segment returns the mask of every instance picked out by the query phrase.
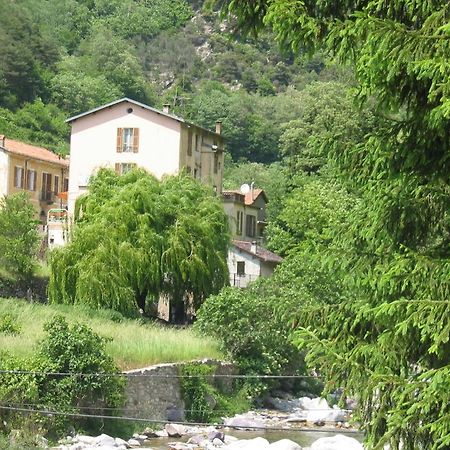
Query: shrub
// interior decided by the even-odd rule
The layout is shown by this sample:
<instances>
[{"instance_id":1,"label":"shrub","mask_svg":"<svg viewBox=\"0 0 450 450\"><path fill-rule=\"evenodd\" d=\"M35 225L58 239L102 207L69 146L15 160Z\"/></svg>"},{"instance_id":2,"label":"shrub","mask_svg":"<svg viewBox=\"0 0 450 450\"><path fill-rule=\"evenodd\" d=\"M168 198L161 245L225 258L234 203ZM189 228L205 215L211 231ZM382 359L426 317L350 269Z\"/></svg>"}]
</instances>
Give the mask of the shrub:
<instances>
[{"instance_id":1,"label":"shrub","mask_svg":"<svg viewBox=\"0 0 450 450\"><path fill-rule=\"evenodd\" d=\"M7 313L0 316L0 333L8 334L12 335L16 335L20 334L21 330L21 328L17 321L17 318L11 314Z\"/></svg>"},{"instance_id":2,"label":"shrub","mask_svg":"<svg viewBox=\"0 0 450 450\"><path fill-rule=\"evenodd\" d=\"M233 394L227 395L213 385L209 377L215 373L216 367L197 363L183 365L181 371L181 388L183 397L185 404L186 420L204 423L212 422L218 420L225 415L233 415L240 412L247 411L250 407L250 402L247 393L247 388L245 385L239 389L233 389Z\"/></svg>"},{"instance_id":3,"label":"shrub","mask_svg":"<svg viewBox=\"0 0 450 450\"><path fill-rule=\"evenodd\" d=\"M37 222L34 217L36 212L26 193L21 192L7 197L3 197L0 201L0 265L7 271L23 279L29 278L32 274L35 268L39 241L40 240L37 229Z\"/></svg>"},{"instance_id":4,"label":"shrub","mask_svg":"<svg viewBox=\"0 0 450 450\"><path fill-rule=\"evenodd\" d=\"M114 408L122 405L124 382L123 378L116 375L117 369L111 357L106 354L105 347L106 340L95 333L86 326L77 324L70 326L63 317L57 316L44 326L47 335L41 343L35 358L28 360L18 360L4 354L0 361L0 369L6 371L22 371L31 373L1 373L2 379L0 383L0 401L5 404L20 404L31 405L32 409L44 409L66 413L94 413L89 408L95 408L96 414L103 411L96 408ZM44 416L29 416L44 432L55 435L65 432L69 423L73 423L79 428L98 430L102 424L96 420L75 420L64 415ZM22 414L6 414L2 411L1 417L8 425L5 431L10 431L15 426L24 424L26 419Z\"/></svg>"},{"instance_id":5,"label":"shrub","mask_svg":"<svg viewBox=\"0 0 450 450\"><path fill-rule=\"evenodd\" d=\"M202 332L218 339L222 348L237 364L241 372L248 374L278 375L283 374L302 374L304 370L303 358L300 352L291 342L291 323L279 313L279 298L269 296L264 299L258 291L260 283L256 283L253 287L243 290L232 288L225 288L218 295L209 297L198 312L195 327ZM251 389L251 395L257 395L266 389L267 383L253 381L247 384L247 389Z\"/></svg>"}]
</instances>

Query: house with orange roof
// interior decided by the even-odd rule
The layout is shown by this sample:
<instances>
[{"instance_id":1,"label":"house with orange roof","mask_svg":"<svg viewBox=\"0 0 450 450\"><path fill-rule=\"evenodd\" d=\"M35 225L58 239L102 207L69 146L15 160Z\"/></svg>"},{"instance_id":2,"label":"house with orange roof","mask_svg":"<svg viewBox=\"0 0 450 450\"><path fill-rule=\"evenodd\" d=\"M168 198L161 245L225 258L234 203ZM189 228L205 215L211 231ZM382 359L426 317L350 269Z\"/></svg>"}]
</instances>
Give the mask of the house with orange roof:
<instances>
[{"instance_id":1,"label":"house with orange roof","mask_svg":"<svg viewBox=\"0 0 450 450\"><path fill-rule=\"evenodd\" d=\"M66 201L61 193L66 192L68 188L69 161L62 157L44 148L32 145L0 135L0 195L4 196L23 191L27 193L36 211L36 216L40 221L42 225L46 225L48 213L50 209L66 207Z\"/></svg>"},{"instance_id":2,"label":"house with orange roof","mask_svg":"<svg viewBox=\"0 0 450 450\"><path fill-rule=\"evenodd\" d=\"M254 188L253 186L243 185L248 188L248 192L242 192L239 190L224 190L222 193L222 202L226 213L229 219L229 223L231 234L234 239L246 241L263 240L266 223L266 205L268 202L268 198L262 189Z\"/></svg>"},{"instance_id":3,"label":"house with orange roof","mask_svg":"<svg viewBox=\"0 0 450 450\"><path fill-rule=\"evenodd\" d=\"M230 278L230 285L243 288L247 287L249 283L261 277L267 277L271 275L278 264L282 261L281 257L268 250L262 245L264 241L264 232L266 224L266 206L269 200L263 190L254 187L253 182L251 185L243 184L240 190L226 190L222 192L222 203L229 220L229 226L232 238L227 260Z\"/></svg>"}]
</instances>

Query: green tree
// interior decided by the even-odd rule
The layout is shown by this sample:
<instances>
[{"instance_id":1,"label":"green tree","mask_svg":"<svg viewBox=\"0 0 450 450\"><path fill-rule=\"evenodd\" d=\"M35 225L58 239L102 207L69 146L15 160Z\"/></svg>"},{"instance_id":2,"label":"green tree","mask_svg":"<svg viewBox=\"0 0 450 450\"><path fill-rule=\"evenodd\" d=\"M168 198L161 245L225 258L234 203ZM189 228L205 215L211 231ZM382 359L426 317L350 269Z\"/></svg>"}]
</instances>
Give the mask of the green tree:
<instances>
[{"instance_id":1,"label":"green tree","mask_svg":"<svg viewBox=\"0 0 450 450\"><path fill-rule=\"evenodd\" d=\"M335 3L288 0L260 0L251 3L235 0L229 4L242 27L256 30L264 24L273 27L279 41L295 50L325 48L353 65L359 86L359 99L364 100L370 98L378 114L377 126L363 144L334 154L344 180L363 197L361 203L352 213L348 230L337 238L329 259L344 281L343 301L317 306L315 315L310 311L302 317L311 327L300 330L298 343L310 349L309 361L327 377L329 389L339 386L359 397L360 410L369 448L381 448L388 442L393 449L445 449L450 445L450 432L448 392L449 374L449 262L450 252L449 209L450 73L449 5L447 1L411 2L403 0Z\"/></svg>"},{"instance_id":2,"label":"green tree","mask_svg":"<svg viewBox=\"0 0 450 450\"><path fill-rule=\"evenodd\" d=\"M37 229L38 222L35 218L36 213L26 193L19 193L4 197L0 201L0 263L5 271L17 276L21 279L28 279L33 273L37 260L37 255L40 239Z\"/></svg>"},{"instance_id":3,"label":"green tree","mask_svg":"<svg viewBox=\"0 0 450 450\"><path fill-rule=\"evenodd\" d=\"M218 292L228 279L226 259L229 238L226 217L219 201L209 189L187 176L167 177L160 182L144 171L138 170L119 177L113 171L103 170L91 181L88 195L79 202L79 218L75 226L72 241L64 248L53 251L50 262L51 270L49 289L49 301L57 303L85 303L93 307L104 307L129 312L140 308L145 311L150 303L158 299L161 294L168 296L177 310L173 319L184 320L184 313L189 303L197 308L208 295Z\"/></svg>"}]
</instances>

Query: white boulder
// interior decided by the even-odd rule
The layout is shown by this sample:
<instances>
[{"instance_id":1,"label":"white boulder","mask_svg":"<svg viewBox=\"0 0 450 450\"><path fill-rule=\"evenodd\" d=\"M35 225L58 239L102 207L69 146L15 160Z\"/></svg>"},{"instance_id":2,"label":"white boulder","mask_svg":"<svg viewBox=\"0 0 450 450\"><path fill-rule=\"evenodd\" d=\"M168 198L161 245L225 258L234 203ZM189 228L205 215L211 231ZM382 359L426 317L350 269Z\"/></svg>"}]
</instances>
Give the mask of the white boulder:
<instances>
[{"instance_id":1,"label":"white boulder","mask_svg":"<svg viewBox=\"0 0 450 450\"><path fill-rule=\"evenodd\" d=\"M247 440L238 440L233 443L221 448L228 450L266 450L270 446L269 442L265 439L261 437L256 438Z\"/></svg>"},{"instance_id":2,"label":"white boulder","mask_svg":"<svg viewBox=\"0 0 450 450\"><path fill-rule=\"evenodd\" d=\"M355 439L344 435L337 435L330 437L320 438L311 445L310 450L364 450L363 445Z\"/></svg>"},{"instance_id":3,"label":"white boulder","mask_svg":"<svg viewBox=\"0 0 450 450\"><path fill-rule=\"evenodd\" d=\"M268 450L302 450L300 446L296 443L288 439L284 439L277 441L269 445Z\"/></svg>"}]
</instances>

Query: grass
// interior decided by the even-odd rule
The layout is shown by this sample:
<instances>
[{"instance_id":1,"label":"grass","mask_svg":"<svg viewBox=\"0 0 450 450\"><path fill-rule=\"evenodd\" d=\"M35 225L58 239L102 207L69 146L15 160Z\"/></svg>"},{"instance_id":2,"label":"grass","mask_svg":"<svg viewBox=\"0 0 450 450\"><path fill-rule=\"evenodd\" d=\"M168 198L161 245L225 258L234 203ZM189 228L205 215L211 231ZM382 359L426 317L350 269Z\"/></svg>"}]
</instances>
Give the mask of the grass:
<instances>
[{"instance_id":1,"label":"grass","mask_svg":"<svg viewBox=\"0 0 450 450\"><path fill-rule=\"evenodd\" d=\"M31 304L21 300L0 298L0 318L10 315L15 319L20 329L20 333L16 335L5 333L0 333L0 350L6 351L17 357L25 358L34 354L38 342L44 337L43 324L56 315L63 315L69 322L86 324L101 336L112 339L107 345L108 351L122 370L137 368L165 362L178 362L195 360L205 358L223 358L215 341L211 339L197 336L192 330L188 329L171 328L151 323L145 323L140 320L125 319L119 314L112 311L103 310L97 311L82 307L63 305L42 305L37 303Z\"/></svg>"}]
</instances>

